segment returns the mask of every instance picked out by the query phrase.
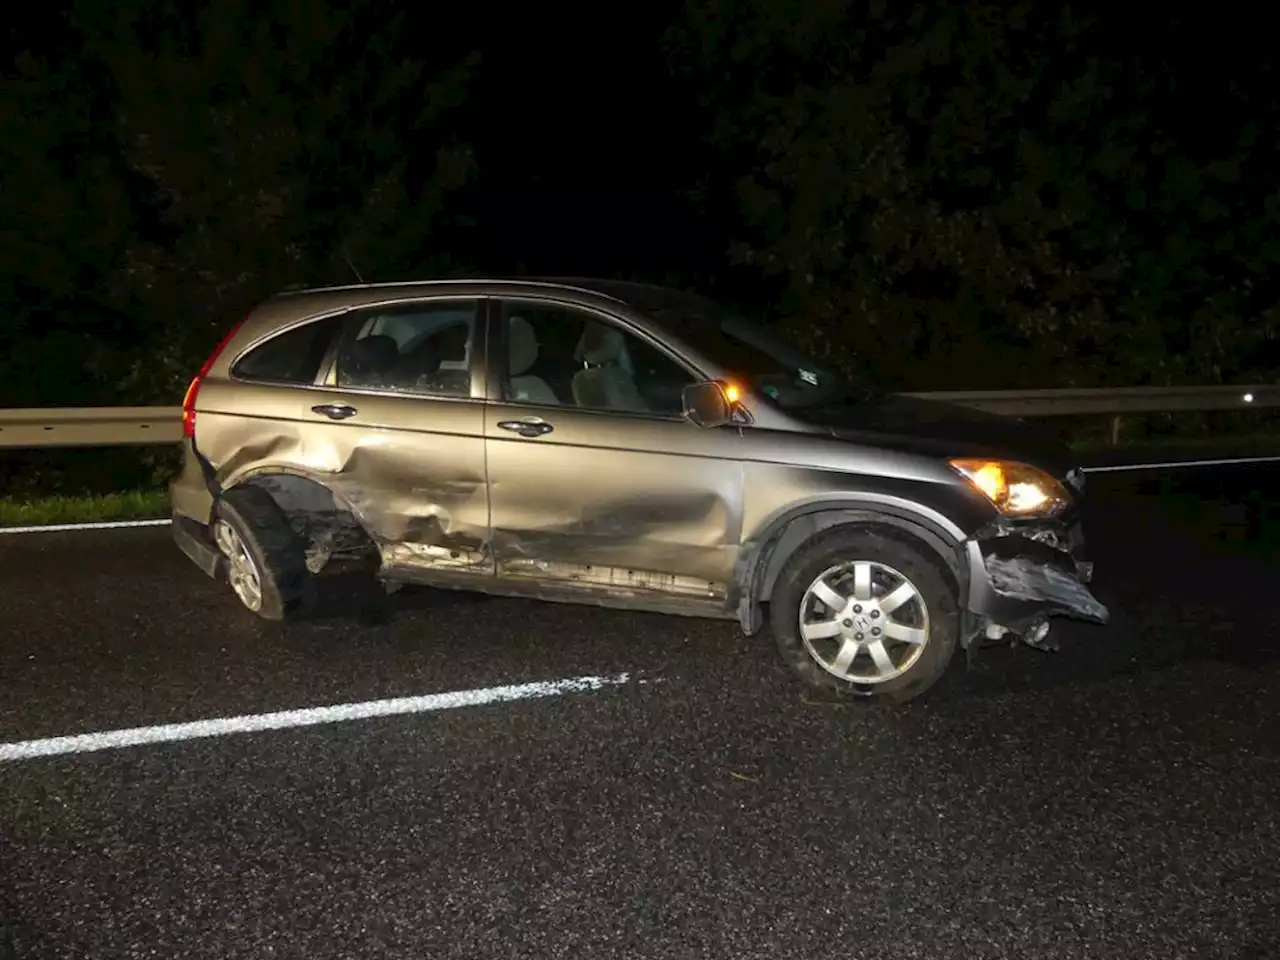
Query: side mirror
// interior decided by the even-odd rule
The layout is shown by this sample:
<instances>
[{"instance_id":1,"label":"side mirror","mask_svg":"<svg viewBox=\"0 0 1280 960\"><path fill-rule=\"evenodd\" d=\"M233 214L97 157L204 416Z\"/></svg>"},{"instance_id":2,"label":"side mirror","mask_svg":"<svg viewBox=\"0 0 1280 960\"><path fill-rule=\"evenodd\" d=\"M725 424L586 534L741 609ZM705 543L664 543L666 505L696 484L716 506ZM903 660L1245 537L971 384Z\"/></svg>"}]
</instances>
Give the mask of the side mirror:
<instances>
[{"instance_id":1,"label":"side mirror","mask_svg":"<svg viewBox=\"0 0 1280 960\"><path fill-rule=\"evenodd\" d=\"M722 385L714 381L686 385L683 391L683 404L685 416L696 425L703 428L714 428L730 422L732 417L732 405Z\"/></svg>"}]
</instances>

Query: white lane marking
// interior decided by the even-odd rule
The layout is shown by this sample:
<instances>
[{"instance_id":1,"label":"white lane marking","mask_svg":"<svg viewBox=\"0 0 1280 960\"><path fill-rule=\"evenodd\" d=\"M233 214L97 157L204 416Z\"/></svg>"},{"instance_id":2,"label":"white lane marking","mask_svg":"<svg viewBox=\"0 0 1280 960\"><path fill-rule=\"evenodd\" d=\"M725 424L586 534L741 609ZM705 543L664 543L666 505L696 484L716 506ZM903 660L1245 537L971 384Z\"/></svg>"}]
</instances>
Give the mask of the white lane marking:
<instances>
[{"instance_id":1,"label":"white lane marking","mask_svg":"<svg viewBox=\"0 0 1280 960\"><path fill-rule=\"evenodd\" d=\"M372 718L446 710L527 699L552 697L622 685L630 681L630 673L612 676L589 676L449 692L420 696L361 702L252 715L233 716L183 723L134 728L0 744L0 763L65 754L97 751L143 745L342 722Z\"/></svg>"},{"instance_id":2,"label":"white lane marking","mask_svg":"<svg viewBox=\"0 0 1280 960\"><path fill-rule=\"evenodd\" d=\"M81 531L86 530L108 530L125 528L169 526L172 519L149 519L147 520L129 520L35 525L23 526L0 527L0 535Z\"/></svg>"},{"instance_id":3,"label":"white lane marking","mask_svg":"<svg viewBox=\"0 0 1280 960\"><path fill-rule=\"evenodd\" d=\"M1086 467L1081 468L1084 473L1102 473L1162 469L1170 469L1192 467L1220 466L1280 462L1280 456L1230 458L1207 460L1179 461Z\"/></svg>"}]
</instances>

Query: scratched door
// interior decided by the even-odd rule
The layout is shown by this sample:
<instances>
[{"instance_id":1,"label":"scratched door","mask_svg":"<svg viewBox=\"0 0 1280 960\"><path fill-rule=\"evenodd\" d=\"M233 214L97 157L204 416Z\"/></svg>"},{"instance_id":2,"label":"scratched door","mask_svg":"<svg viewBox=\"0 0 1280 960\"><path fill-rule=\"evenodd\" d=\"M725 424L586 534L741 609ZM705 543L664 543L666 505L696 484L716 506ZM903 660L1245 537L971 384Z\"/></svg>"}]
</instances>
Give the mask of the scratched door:
<instances>
[{"instance_id":1,"label":"scratched door","mask_svg":"<svg viewBox=\"0 0 1280 960\"><path fill-rule=\"evenodd\" d=\"M496 311L494 362L500 366L501 397L487 407L485 425L494 552L500 576L602 583L685 594L722 595L731 574L740 537L742 506L741 436L735 428L701 429L682 418L681 390L698 377L659 346L614 318L553 300L504 300Z\"/></svg>"},{"instance_id":2,"label":"scratched door","mask_svg":"<svg viewBox=\"0 0 1280 960\"><path fill-rule=\"evenodd\" d=\"M309 388L301 406L303 458L310 470L345 500L376 538L386 565L492 573L489 549L489 511L485 465L482 379L477 317L482 301L474 298L437 298L352 311L343 328L330 366L319 385Z\"/></svg>"}]
</instances>

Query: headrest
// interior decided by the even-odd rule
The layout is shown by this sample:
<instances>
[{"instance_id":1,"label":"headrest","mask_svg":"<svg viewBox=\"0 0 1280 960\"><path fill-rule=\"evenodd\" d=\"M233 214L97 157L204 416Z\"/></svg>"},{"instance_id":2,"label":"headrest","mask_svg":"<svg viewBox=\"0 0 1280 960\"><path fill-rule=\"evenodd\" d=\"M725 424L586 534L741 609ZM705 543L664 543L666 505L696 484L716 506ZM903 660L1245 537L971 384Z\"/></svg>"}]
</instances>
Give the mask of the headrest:
<instances>
[{"instance_id":1,"label":"headrest","mask_svg":"<svg viewBox=\"0 0 1280 960\"><path fill-rule=\"evenodd\" d=\"M438 338L439 345L438 350L444 360L455 361L465 360L467 355L467 346L470 335L470 325L465 323L451 324L444 330Z\"/></svg>"},{"instance_id":2,"label":"headrest","mask_svg":"<svg viewBox=\"0 0 1280 960\"><path fill-rule=\"evenodd\" d=\"M509 375L513 377L522 375L536 362L538 355L538 342L532 325L522 317L514 316L509 319L508 332L509 356Z\"/></svg>"},{"instance_id":3,"label":"headrest","mask_svg":"<svg viewBox=\"0 0 1280 960\"><path fill-rule=\"evenodd\" d=\"M348 356L353 366L362 371L384 371L396 362L400 356L397 342L394 338L384 335L374 335L357 340L351 345Z\"/></svg>"},{"instance_id":4,"label":"headrest","mask_svg":"<svg viewBox=\"0 0 1280 960\"><path fill-rule=\"evenodd\" d=\"M614 328L600 323L588 322L575 349L575 359L594 365L601 365L620 361L624 353L625 343L622 334Z\"/></svg>"}]
</instances>

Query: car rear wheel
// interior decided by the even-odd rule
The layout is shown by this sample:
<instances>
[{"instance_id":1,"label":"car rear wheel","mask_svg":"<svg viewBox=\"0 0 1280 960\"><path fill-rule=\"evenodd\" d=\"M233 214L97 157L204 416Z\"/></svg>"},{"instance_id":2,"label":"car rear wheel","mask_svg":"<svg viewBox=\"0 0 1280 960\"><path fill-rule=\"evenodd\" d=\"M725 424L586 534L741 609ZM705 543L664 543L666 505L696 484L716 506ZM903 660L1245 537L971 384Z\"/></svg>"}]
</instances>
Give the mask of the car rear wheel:
<instances>
[{"instance_id":1,"label":"car rear wheel","mask_svg":"<svg viewBox=\"0 0 1280 960\"><path fill-rule=\"evenodd\" d=\"M876 528L834 528L804 545L790 557L777 582L770 603L771 628L785 661L806 684L826 691L868 699L906 701L923 694L943 676L954 654L958 633L958 607L955 587L928 549Z\"/></svg>"},{"instance_id":2,"label":"car rear wheel","mask_svg":"<svg viewBox=\"0 0 1280 960\"><path fill-rule=\"evenodd\" d=\"M302 613L309 607L314 595L314 579L307 566L304 545L288 523L287 517L269 493L257 487L245 486L230 490L219 500L213 527L214 542L225 559L228 580L234 593L245 607L263 619L280 620Z\"/></svg>"}]
</instances>

